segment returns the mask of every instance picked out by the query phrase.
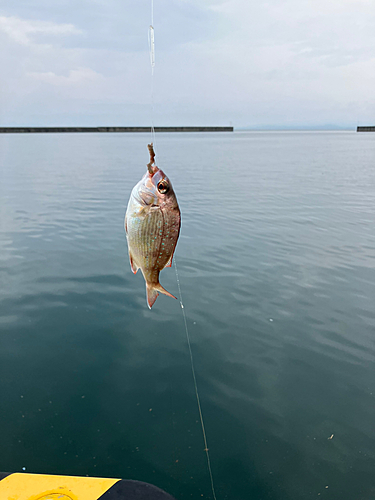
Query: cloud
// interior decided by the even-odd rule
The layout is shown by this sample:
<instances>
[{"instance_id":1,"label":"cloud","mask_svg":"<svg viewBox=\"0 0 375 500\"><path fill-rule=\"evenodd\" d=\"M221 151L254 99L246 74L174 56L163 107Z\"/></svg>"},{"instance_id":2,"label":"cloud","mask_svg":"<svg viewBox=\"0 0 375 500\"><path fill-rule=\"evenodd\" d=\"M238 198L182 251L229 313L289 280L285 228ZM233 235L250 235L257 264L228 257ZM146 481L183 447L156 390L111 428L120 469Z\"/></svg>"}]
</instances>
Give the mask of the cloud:
<instances>
[{"instance_id":1,"label":"cloud","mask_svg":"<svg viewBox=\"0 0 375 500\"><path fill-rule=\"evenodd\" d=\"M35 38L39 36L37 35L52 36L52 37L82 34L82 30L77 29L73 24L59 24L51 22L20 19L14 16L7 17L3 16L0 16L0 31L8 35L10 39L22 45L29 45L35 42Z\"/></svg>"},{"instance_id":2,"label":"cloud","mask_svg":"<svg viewBox=\"0 0 375 500\"><path fill-rule=\"evenodd\" d=\"M95 82L104 80L104 78L102 75L96 72L89 68L79 68L74 70L70 70L67 76L62 75L58 75L51 71L47 72L31 72L27 73L27 76L33 78L34 80L50 84L56 86L62 86L64 87L77 85L78 84Z\"/></svg>"},{"instance_id":3,"label":"cloud","mask_svg":"<svg viewBox=\"0 0 375 500\"><path fill-rule=\"evenodd\" d=\"M226 124L232 121L236 126L292 123L349 123L372 120L375 115L375 97L371 90L375 85L375 2L370 0L269 0L263 3L252 0L158 0L154 5L156 63L154 80L155 124ZM36 109L43 109L43 120L50 123L58 116L65 116L64 122L146 125L150 120L150 103L151 75L147 34L151 16L149 2L135 2L131 0L59 0L55 2L21 0L9 4L0 21L0 64L3 70L0 86L0 117L3 124L15 123L18 112L23 122L34 119Z\"/></svg>"}]
</instances>

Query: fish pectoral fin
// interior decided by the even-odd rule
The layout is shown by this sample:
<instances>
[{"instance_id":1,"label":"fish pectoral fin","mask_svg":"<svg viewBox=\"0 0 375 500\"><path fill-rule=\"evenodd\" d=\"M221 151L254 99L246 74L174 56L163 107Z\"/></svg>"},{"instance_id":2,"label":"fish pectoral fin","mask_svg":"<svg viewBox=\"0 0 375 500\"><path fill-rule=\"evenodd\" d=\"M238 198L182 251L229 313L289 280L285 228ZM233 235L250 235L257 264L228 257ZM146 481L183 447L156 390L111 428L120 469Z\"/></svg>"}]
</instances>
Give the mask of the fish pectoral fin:
<instances>
[{"instance_id":1,"label":"fish pectoral fin","mask_svg":"<svg viewBox=\"0 0 375 500\"><path fill-rule=\"evenodd\" d=\"M138 267L135 263L134 264L133 258L130 252L129 251L129 256L131 268L133 273L136 274L139 268Z\"/></svg>"},{"instance_id":2,"label":"fish pectoral fin","mask_svg":"<svg viewBox=\"0 0 375 500\"><path fill-rule=\"evenodd\" d=\"M177 300L177 297L176 297L163 288L161 284L159 283L156 284L146 283L147 300L148 306L151 309L157 298L159 294L159 292Z\"/></svg>"}]
</instances>

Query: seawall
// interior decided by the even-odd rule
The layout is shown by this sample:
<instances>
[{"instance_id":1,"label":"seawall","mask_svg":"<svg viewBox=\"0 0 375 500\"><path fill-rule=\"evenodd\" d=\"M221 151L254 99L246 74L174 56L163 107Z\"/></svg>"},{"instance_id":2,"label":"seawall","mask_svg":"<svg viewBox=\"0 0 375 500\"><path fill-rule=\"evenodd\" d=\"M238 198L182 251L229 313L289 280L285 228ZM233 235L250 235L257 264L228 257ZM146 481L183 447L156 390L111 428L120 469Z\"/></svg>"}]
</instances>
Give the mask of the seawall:
<instances>
[{"instance_id":1,"label":"seawall","mask_svg":"<svg viewBox=\"0 0 375 500\"><path fill-rule=\"evenodd\" d=\"M375 132L375 126L357 126L357 132Z\"/></svg>"},{"instance_id":2,"label":"seawall","mask_svg":"<svg viewBox=\"0 0 375 500\"><path fill-rule=\"evenodd\" d=\"M0 127L0 133L78 133L76 132L85 133L90 133L92 132L96 133L119 132L150 132L152 127L121 127L115 126L117 127ZM155 127L155 132L233 132L233 126L215 126L209 127L201 126L184 126L182 127Z\"/></svg>"}]
</instances>

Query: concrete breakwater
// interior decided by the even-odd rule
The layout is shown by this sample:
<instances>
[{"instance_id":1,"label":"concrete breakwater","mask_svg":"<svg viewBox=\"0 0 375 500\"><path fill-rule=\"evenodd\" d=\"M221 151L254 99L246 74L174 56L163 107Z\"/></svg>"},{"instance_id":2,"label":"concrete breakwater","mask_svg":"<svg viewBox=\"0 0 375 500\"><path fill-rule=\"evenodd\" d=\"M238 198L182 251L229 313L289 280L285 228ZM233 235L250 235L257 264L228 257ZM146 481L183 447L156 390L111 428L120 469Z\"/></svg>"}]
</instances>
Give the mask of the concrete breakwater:
<instances>
[{"instance_id":1,"label":"concrete breakwater","mask_svg":"<svg viewBox=\"0 0 375 500\"><path fill-rule=\"evenodd\" d=\"M357 132L375 132L375 126L357 126Z\"/></svg>"},{"instance_id":2,"label":"concrete breakwater","mask_svg":"<svg viewBox=\"0 0 375 500\"><path fill-rule=\"evenodd\" d=\"M96 133L115 132L150 132L152 127L123 127L117 126L113 127L105 126L103 127L0 127L0 133L78 133L76 132L85 133L92 132ZM184 126L182 127L155 127L155 132L233 132L233 126Z\"/></svg>"}]
</instances>

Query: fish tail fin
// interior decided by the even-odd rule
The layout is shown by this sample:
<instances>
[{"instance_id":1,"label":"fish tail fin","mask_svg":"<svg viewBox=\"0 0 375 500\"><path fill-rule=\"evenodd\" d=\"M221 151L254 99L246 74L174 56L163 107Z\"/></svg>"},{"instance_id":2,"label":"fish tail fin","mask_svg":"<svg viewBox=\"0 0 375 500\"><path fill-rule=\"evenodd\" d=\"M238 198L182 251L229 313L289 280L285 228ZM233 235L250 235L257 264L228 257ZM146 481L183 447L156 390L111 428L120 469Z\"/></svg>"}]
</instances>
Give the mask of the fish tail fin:
<instances>
[{"instance_id":1,"label":"fish tail fin","mask_svg":"<svg viewBox=\"0 0 375 500\"><path fill-rule=\"evenodd\" d=\"M161 293L177 300L177 297L176 297L170 293L165 289L164 289L160 283L159 283L153 287Z\"/></svg>"},{"instance_id":2,"label":"fish tail fin","mask_svg":"<svg viewBox=\"0 0 375 500\"><path fill-rule=\"evenodd\" d=\"M164 289L160 283L155 284L147 283L146 284L147 299L148 307L151 309L157 298L159 294L159 292L172 298L177 299L174 295L170 294L167 290Z\"/></svg>"},{"instance_id":3,"label":"fish tail fin","mask_svg":"<svg viewBox=\"0 0 375 500\"><path fill-rule=\"evenodd\" d=\"M152 284L150 284L146 283L147 305L148 304L149 309L151 309L157 298L159 294Z\"/></svg>"}]
</instances>

